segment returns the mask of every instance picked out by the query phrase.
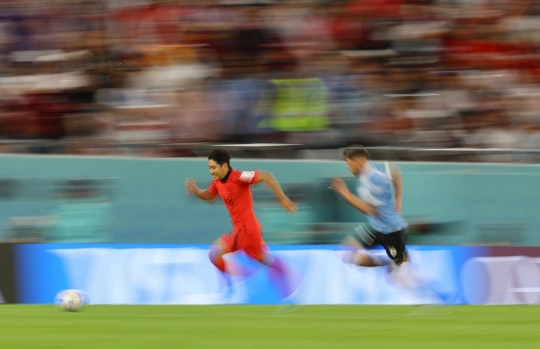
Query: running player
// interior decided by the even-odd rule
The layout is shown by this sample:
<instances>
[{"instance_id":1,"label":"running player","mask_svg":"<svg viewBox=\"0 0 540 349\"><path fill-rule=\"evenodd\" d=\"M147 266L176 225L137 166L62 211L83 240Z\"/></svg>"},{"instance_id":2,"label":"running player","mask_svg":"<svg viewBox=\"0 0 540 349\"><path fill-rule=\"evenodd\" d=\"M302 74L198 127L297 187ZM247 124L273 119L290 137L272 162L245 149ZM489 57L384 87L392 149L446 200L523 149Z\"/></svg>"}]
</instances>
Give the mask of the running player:
<instances>
[{"instance_id":1,"label":"running player","mask_svg":"<svg viewBox=\"0 0 540 349\"><path fill-rule=\"evenodd\" d=\"M404 230L408 225L401 215L401 179L399 171L389 169L385 173L371 166L369 161L370 155L368 151L361 146L352 146L346 148L343 153L348 168L358 179L357 190L359 197L350 192L343 180L339 178L334 178L330 188L337 192L351 205L368 216L368 224L362 225L355 229L355 233L346 238L345 244L357 247L345 254L345 262L360 266L373 267L387 265L393 266L403 264L408 258L404 237ZM367 253L363 247L371 247L376 245L383 245L389 259Z\"/></svg>"},{"instance_id":2,"label":"running player","mask_svg":"<svg viewBox=\"0 0 540 349\"><path fill-rule=\"evenodd\" d=\"M262 171L242 171L233 169L230 165L231 156L227 150L221 149L215 149L209 154L208 161L209 172L212 176L212 181L209 187L204 190L199 189L194 179L186 179L185 184L187 191L204 200L212 200L219 194L230 214L234 231L223 235L212 244L209 254L211 262L225 275L229 274L246 275L242 270L225 261L224 255L237 251L242 250L250 257L271 268L270 275L276 282L284 299L292 293L285 280L285 264L270 253L262 237L261 226L254 213L253 202L250 185L264 182L272 189L284 209L291 213L295 213L298 207L286 196L278 182L270 172Z\"/></svg>"}]
</instances>

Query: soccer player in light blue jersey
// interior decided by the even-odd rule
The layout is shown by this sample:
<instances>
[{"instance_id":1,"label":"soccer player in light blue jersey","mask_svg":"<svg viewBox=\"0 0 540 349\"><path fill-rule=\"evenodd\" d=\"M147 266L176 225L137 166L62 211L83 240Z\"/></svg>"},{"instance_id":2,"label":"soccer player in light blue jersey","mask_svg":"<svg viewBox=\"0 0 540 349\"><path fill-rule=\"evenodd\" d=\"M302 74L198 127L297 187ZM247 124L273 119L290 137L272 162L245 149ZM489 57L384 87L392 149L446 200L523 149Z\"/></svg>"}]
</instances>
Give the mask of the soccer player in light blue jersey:
<instances>
[{"instance_id":1,"label":"soccer player in light blue jersey","mask_svg":"<svg viewBox=\"0 0 540 349\"><path fill-rule=\"evenodd\" d=\"M355 229L355 233L347 237L344 244L358 247L345 254L345 261L360 266L373 267L387 265L393 266L400 265L408 260L404 236L404 230L408 225L401 214L401 197L402 189L400 169L386 164L384 172L369 164L370 154L364 147L357 145L348 147L343 152L344 158L350 171L358 178L357 189L358 196L352 193L342 179L334 178L331 185L331 189L338 193L351 205L368 216L368 224L361 225ZM389 259L370 254L361 246L371 247L376 245L383 245Z\"/></svg>"}]
</instances>

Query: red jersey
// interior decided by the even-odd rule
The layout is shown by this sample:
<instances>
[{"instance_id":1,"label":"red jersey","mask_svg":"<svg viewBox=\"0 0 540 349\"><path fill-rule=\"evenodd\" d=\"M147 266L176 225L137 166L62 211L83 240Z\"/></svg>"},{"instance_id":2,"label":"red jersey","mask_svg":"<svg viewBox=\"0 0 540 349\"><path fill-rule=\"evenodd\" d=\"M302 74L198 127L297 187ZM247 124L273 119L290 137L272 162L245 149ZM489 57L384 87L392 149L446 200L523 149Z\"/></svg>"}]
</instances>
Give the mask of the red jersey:
<instances>
[{"instance_id":1,"label":"red jersey","mask_svg":"<svg viewBox=\"0 0 540 349\"><path fill-rule=\"evenodd\" d=\"M259 171L241 171L232 169L224 181L220 181L213 179L207 190L211 195L215 196L219 194L231 216L233 227L237 227L251 223L258 222L253 209L253 202L250 185L256 183L259 175Z\"/></svg>"}]
</instances>

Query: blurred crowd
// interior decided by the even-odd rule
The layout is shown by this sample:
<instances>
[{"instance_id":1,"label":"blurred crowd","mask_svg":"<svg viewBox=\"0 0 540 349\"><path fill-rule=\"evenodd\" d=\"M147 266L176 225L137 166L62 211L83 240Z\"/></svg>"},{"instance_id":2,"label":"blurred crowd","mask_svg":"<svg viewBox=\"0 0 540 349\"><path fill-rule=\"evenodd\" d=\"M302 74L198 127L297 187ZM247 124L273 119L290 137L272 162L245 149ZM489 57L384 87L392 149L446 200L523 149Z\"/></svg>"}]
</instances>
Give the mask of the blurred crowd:
<instances>
[{"instance_id":1,"label":"blurred crowd","mask_svg":"<svg viewBox=\"0 0 540 349\"><path fill-rule=\"evenodd\" d=\"M236 0L47 0L0 0L0 139L0 152L18 152L18 141L62 141L58 147L35 147L34 151L74 154L113 154L129 152L149 156L189 156L185 143L280 143L303 144L313 148L331 148L357 142L369 146L396 146L450 148L499 148L540 149L540 0L345 0L305 1L295 0L247 2ZM128 146L139 144L170 144L165 147Z\"/></svg>"}]
</instances>

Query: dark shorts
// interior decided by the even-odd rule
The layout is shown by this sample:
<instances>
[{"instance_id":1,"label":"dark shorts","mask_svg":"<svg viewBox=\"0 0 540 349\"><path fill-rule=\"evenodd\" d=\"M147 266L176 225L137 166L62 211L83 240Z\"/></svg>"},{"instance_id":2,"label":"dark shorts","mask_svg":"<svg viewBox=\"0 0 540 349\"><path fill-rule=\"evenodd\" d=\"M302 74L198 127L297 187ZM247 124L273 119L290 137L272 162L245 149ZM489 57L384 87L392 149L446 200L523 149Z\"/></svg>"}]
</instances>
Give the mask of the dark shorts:
<instances>
[{"instance_id":1,"label":"dark shorts","mask_svg":"<svg viewBox=\"0 0 540 349\"><path fill-rule=\"evenodd\" d=\"M372 247L380 244L385 249L388 256L398 265L402 263L407 259L407 255L404 234L404 230L401 230L385 234L373 230L366 224L362 224L356 228L354 233L352 235L359 243L366 247Z\"/></svg>"}]
</instances>

